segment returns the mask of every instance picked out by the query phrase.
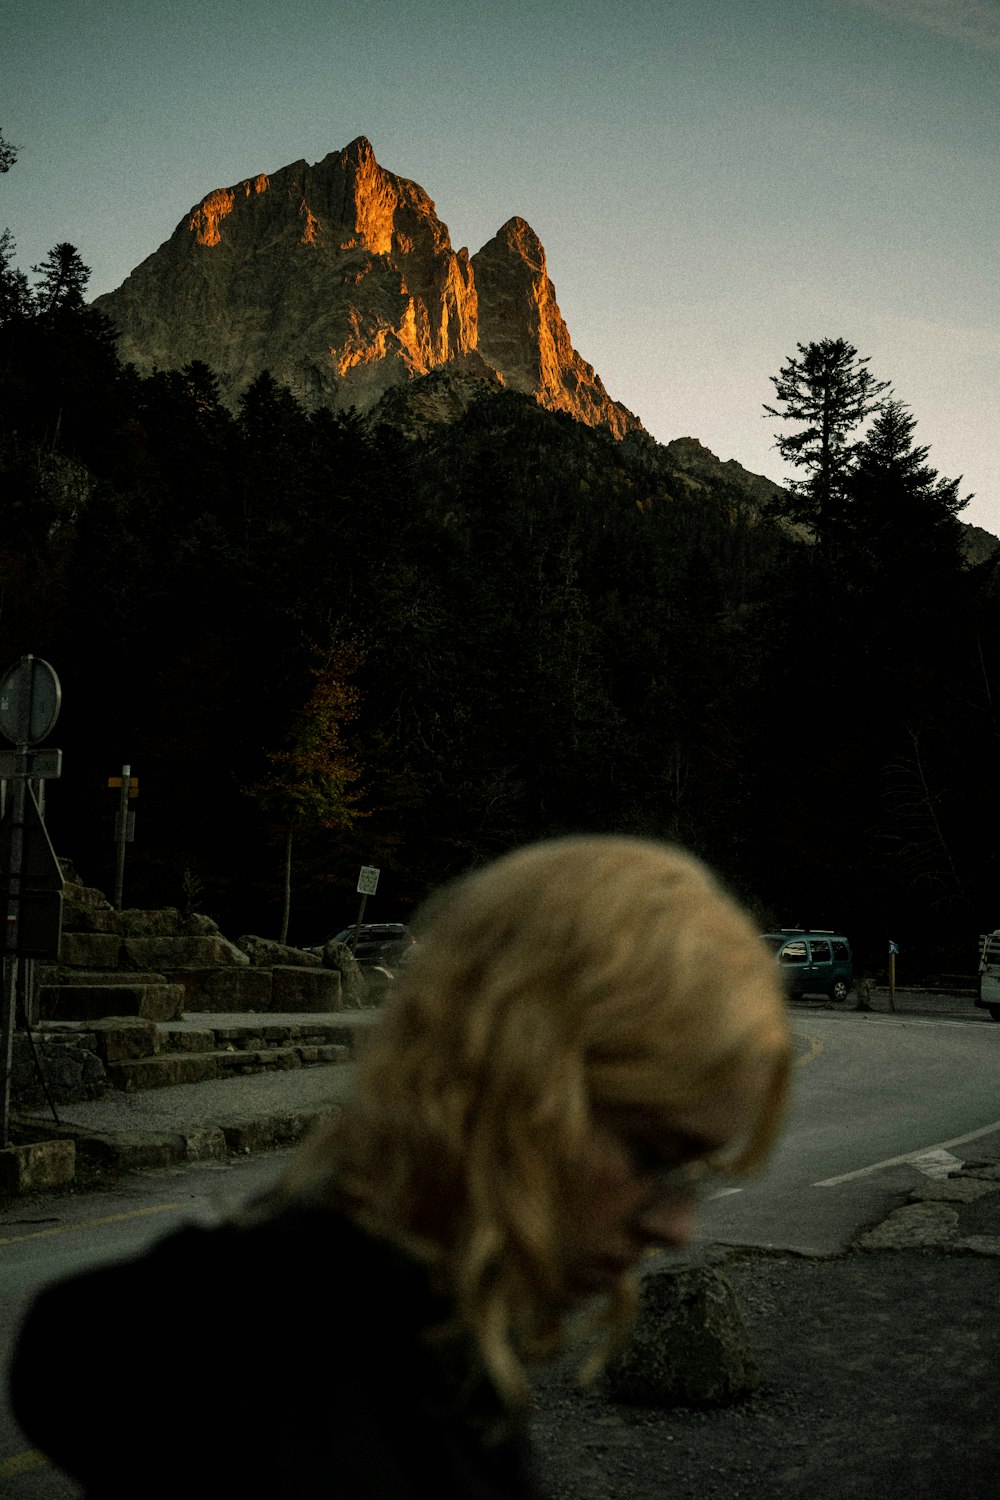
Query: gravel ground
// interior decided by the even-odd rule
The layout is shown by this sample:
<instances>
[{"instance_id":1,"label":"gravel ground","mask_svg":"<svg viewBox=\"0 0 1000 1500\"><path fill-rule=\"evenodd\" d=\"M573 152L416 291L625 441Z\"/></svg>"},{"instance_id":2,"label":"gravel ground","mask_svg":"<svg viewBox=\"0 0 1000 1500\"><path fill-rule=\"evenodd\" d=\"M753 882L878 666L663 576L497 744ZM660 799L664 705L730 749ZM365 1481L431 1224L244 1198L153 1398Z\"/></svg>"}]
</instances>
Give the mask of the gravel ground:
<instances>
[{"instance_id":1,"label":"gravel ground","mask_svg":"<svg viewBox=\"0 0 1000 1500\"><path fill-rule=\"evenodd\" d=\"M724 1267L736 1290L761 1371L762 1383L752 1398L728 1408L655 1410L615 1405L598 1386L582 1392L567 1370L551 1371L540 1381L533 1427L543 1492L554 1500L723 1500L845 1500L942 1500L995 1500L1000 1493L1000 1279L997 1259L928 1251L849 1254L831 1261L740 1253Z\"/></svg>"}]
</instances>

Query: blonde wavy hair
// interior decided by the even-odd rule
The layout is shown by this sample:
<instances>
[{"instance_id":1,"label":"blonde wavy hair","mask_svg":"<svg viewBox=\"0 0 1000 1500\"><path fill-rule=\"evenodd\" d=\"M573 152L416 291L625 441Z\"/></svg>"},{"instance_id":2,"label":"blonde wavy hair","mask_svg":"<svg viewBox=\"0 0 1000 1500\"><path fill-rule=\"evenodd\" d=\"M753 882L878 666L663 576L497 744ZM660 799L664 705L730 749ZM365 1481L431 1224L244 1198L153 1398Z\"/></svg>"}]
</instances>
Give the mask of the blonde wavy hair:
<instances>
[{"instance_id":1,"label":"blonde wavy hair","mask_svg":"<svg viewBox=\"0 0 1000 1500\"><path fill-rule=\"evenodd\" d=\"M771 1087L754 1128L727 1170L748 1173L763 1161L779 1128L787 1085L790 1049L784 1002L773 960L747 919L702 864L680 849L637 838L582 835L521 848L457 881L433 897L414 926L420 940L359 1062L353 1103L307 1143L283 1185L286 1195L305 1193L346 1208L358 1224L423 1258L456 1308L456 1323L472 1334L483 1362L509 1407L527 1396L526 1364L559 1348L572 1302L562 1262L559 1211L561 1193L586 1157L595 1115L605 1110L635 1111L668 1129L673 1114L712 1095L750 1061L768 1066ZM624 1336L634 1311L634 1287L627 1277L602 1311L608 1349Z\"/></svg>"}]
</instances>

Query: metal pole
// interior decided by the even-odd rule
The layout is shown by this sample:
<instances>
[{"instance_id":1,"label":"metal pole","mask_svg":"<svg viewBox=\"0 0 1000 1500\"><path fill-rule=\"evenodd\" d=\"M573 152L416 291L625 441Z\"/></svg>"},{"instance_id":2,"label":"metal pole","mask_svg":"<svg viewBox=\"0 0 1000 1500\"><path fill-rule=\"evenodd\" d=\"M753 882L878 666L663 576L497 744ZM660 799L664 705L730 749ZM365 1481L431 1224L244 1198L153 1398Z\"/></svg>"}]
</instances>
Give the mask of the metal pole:
<instances>
[{"instance_id":1,"label":"metal pole","mask_svg":"<svg viewBox=\"0 0 1000 1500\"><path fill-rule=\"evenodd\" d=\"M16 1006L17 956L4 955L3 964L3 991L0 1024L2 1028L2 1053L0 1057L0 1080L2 1096L0 1103L0 1147L5 1148L9 1145L10 1095L13 1052L14 1019Z\"/></svg>"},{"instance_id":2,"label":"metal pole","mask_svg":"<svg viewBox=\"0 0 1000 1500\"><path fill-rule=\"evenodd\" d=\"M352 953L355 953L360 929L363 919L367 897L367 893L363 893L361 899L357 918L352 939L350 945Z\"/></svg>"},{"instance_id":3,"label":"metal pole","mask_svg":"<svg viewBox=\"0 0 1000 1500\"><path fill-rule=\"evenodd\" d=\"M117 910L122 910L125 855L127 835L129 788L131 780L130 765L126 764L122 768L119 817L116 880L115 886L114 905Z\"/></svg>"},{"instance_id":4,"label":"metal pole","mask_svg":"<svg viewBox=\"0 0 1000 1500\"><path fill-rule=\"evenodd\" d=\"M35 1042L30 1024L26 1017L22 1014L22 1021L32 1055L36 1076L40 1082L54 1120L57 1125L61 1123L42 1063ZM26 961L26 968L30 969L32 961Z\"/></svg>"},{"instance_id":5,"label":"metal pole","mask_svg":"<svg viewBox=\"0 0 1000 1500\"><path fill-rule=\"evenodd\" d=\"M27 781L26 776L18 775L13 786L8 901L6 917L2 1006L0 1010L0 1027L2 1031L2 1052L0 1056L0 1148L9 1146L10 1098L18 975L18 931L20 912L20 890L23 865L23 840ZM28 745L23 743L17 747L21 770L26 770Z\"/></svg>"}]
</instances>

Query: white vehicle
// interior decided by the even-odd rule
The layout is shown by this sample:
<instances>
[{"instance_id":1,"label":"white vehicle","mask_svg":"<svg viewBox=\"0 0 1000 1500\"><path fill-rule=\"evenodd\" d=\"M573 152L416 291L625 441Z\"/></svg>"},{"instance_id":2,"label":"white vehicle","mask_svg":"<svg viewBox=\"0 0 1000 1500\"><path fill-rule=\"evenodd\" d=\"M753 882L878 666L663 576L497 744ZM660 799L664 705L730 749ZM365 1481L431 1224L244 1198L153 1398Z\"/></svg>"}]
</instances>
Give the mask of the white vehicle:
<instances>
[{"instance_id":1,"label":"white vehicle","mask_svg":"<svg viewBox=\"0 0 1000 1500\"><path fill-rule=\"evenodd\" d=\"M992 1020L1000 1022L1000 928L991 933L980 936L980 951L978 992L976 1005L989 1011Z\"/></svg>"}]
</instances>

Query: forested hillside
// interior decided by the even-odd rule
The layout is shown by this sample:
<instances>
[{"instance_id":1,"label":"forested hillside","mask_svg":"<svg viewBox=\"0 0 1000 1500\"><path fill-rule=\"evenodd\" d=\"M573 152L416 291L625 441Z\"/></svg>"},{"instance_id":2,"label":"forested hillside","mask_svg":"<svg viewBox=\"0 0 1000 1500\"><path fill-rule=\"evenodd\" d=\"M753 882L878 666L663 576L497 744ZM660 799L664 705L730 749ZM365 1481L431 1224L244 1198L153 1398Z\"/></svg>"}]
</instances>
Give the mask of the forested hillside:
<instances>
[{"instance_id":1,"label":"forested hillside","mask_svg":"<svg viewBox=\"0 0 1000 1500\"><path fill-rule=\"evenodd\" d=\"M993 562L969 568L963 559L957 488L933 475L902 403L880 399L864 439L840 451L836 484L808 469L802 491L783 505L637 435L620 442L508 391L487 389L459 420L407 437L396 426L303 409L265 374L229 412L206 366L141 377L118 361L110 324L74 294L54 251L48 280L29 296L7 267L0 333L0 481L2 488L0 668L27 651L48 659L62 678L64 777L49 788L49 827L88 883L111 885L113 798L104 784L127 761L140 779L136 843L128 854L126 901L199 906L231 931L279 932L285 855L292 866L291 940L316 941L353 917L358 865L384 870L372 915L403 918L431 885L506 846L558 830L615 829L679 839L711 861L766 922L846 928L875 968L890 937L901 945L901 971L971 968L977 932L1000 922L1000 884L992 829L997 768L1000 619Z\"/></svg>"}]
</instances>

